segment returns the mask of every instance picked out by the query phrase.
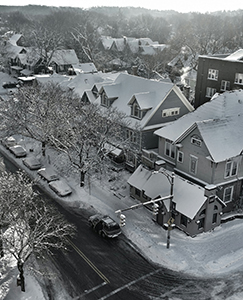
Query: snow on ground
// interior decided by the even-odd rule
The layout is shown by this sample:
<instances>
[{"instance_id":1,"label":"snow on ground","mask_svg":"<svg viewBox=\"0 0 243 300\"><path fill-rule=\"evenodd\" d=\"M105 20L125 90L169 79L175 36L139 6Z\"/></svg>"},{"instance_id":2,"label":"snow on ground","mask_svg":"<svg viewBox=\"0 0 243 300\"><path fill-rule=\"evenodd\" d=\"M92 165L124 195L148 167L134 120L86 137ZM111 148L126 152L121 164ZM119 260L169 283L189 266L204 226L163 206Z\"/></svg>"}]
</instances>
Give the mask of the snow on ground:
<instances>
[{"instance_id":1,"label":"snow on ground","mask_svg":"<svg viewBox=\"0 0 243 300\"><path fill-rule=\"evenodd\" d=\"M171 244L168 250L166 246L167 236L167 232L153 220L152 212L143 207L138 209L125 212L126 218L126 226L122 228L123 233L130 239L135 248L152 261L165 267L192 275L206 277L223 276L242 269L243 265L243 240L240 235L243 230L243 224L242 220L233 220L218 227L213 231L201 234L193 238L176 229L171 232ZM126 181L130 175L127 171L114 172L115 179L112 181L100 181L96 180L86 185L85 189L79 186L79 178L78 173L70 170L63 155L57 155L52 151L48 149L46 158L41 157L41 153L40 149L35 149L34 152L28 153L28 156L34 154L40 157L43 165L51 167L57 172L59 176L62 176L71 187L73 191L71 195L63 198L58 198L53 191L50 190L47 183L40 180L38 181L49 194L63 204L67 204L75 208L84 208L90 210L95 210L105 214L108 214L119 222L119 218L114 211L128 207L139 202L129 196L129 190ZM10 268L11 272L7 275L11 278L10 273L12 274L12 283L7 280L0 280L1 288L3 288L2 282L9 287L8 297L4 299L17 299L21 300L28 299L45 299L43 294L34 277L28 274L27 280L26 293L20 293L20 288L15 285L16 276L17 271ZM14 159L14 161L19 163L21 167L28 171L33 178L37 177L36 171L29 171L22 163L21 159ZM26 139L23 143L27 150L38 146L30 145ZM8 151L0 145L0 150L5 152L9 155ZM243 294L239 294L239 298L235 297L234 299L243 299ZM14 297L16 292L19 297Z\"/></svg>"}]
</instances>

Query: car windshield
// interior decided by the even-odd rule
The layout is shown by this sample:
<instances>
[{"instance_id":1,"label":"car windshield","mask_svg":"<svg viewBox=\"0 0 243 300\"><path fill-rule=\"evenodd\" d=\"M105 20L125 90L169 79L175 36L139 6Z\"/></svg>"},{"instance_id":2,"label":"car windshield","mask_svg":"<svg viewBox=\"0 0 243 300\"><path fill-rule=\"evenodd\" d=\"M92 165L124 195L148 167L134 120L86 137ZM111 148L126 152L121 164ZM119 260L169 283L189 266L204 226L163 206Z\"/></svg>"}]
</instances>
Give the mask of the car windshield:
<instances>
[{"instance_id":1,"label":"car windshield","mask_svg":"<svg viewBox=\"0 0 243 300\"><path fill-rule=\"evenodd\" d=\"M105 228L108 230L116 230L120 229L119 225L113 220L109 218L108 218L104 220L105 222Z\"/></svg>"}]
</instances>

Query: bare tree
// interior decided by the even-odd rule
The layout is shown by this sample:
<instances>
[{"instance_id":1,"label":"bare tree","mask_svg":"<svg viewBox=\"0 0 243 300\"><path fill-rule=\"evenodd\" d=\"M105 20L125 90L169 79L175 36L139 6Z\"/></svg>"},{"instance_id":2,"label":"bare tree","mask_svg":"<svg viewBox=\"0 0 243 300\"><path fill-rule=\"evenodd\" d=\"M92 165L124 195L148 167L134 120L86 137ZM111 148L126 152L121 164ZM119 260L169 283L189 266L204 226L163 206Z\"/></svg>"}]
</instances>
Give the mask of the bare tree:
<instances>
[{"instance_id":1,"label":"bare tree","mask_svg":"<svg viewBox=\"0 0 243 300\"><path fill-rule=\"evenodd\" d=\"M2 238L4 250L12 255L16 259L19 272L19 278L22 291L25 291L24 264L32 254L40 256L47 254L52 254L53 249L66 249L67 243L67 239L75 235L75 227L66 221L60 213L49 203L38 195L33 189L33 183L22 173L13 174L5 172L1 174L0 187L0 197L1 209L5 212L1 219L1 224L7 225L7 229L2 233Z\"/></svg>"},{"instance_id":2,"label":"bare tree","mask_svg":"<svg viewBox=\"0 0 243 300\"><path fill-rule=\"evenodd\" d=\"M11 101L5 103L1 108L3 119L2 128L3 126L4 131L10 134L19 133L25 136L28 136L42 143L42 151L44 157L47 143L48 145L50 134L51 136L56 129L56 123L66 123L62 120L68 119L73 112L74 102L75 96L71 90L64 91L57 85L53 83L49 83L44 85L36 85L28 87L22 87Z\"/></svg>"},{"instance_id":3,"label":"bare tree","mask_svg":"<svg viewBox=\"0 0 243 300\"><path fill-rule=\"evenodd\" d=\"M56 127L56 135L52 136L51 140L53 144L57 149L66 153L74 167L80 171L80 186L84 186L86 172L94 170L101 171L104 166L103 164L107 155L106 146L111 144L115 147L123 147L125 142L124 135L124 129L128 124L125 114L119 112L115 109L106 109L104 110L99 106L91 104L85 105L81 103L76 108L76 114L72 120L66 120L66 126L62 124L60 128Z\"/></svg>"}]
</instances>

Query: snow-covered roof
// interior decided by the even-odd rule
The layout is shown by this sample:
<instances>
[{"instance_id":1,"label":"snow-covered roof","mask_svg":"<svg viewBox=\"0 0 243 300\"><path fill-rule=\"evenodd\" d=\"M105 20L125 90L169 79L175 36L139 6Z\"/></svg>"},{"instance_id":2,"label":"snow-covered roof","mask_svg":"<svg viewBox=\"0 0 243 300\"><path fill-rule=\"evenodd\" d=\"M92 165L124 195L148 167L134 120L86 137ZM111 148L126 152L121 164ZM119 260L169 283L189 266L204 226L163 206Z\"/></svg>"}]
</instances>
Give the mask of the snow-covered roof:
<instances>
[{"instance_id":1,"label":"snow-covered roof","mask_svg":"<svg viewBox=\"0 0 243 300\"><path fill-rule=\"evenodd\" d=\"M206 198L204 195L204 189L199 186L188 181L182 178L175 174L174 187L174 195L173 200L176 204L176 209L177 211L191 219L193 219L202 206L205 202ZM137 188L145 193L149 197L153 199L170 195L171 184L165 175L160 172L153 172L147 169L140 165L130 177L128 180L128 184ZM165 204L168 210L168 200ZM166 173L171 174L168 170Z\"/></svg>"},{"instance_id":2,"label":"snow-covered roof","mask_svg":"<svg viewBox=\"0 0 243 300\"><path fill-rule=\"evenodd\" d=\"M97 71L96 67L95 67L94 63L90 63L92 62L88 63L83 63L77 64L73 64L74 71L78 73L96 73Z\"/></svg>"},{"instance_id":3,"label":"snow-covered roof","mask_svg":"<svg viewBox=\"0 0 243 300\"><path fill-rule=\"evenodd\" d=\"M131 100L134 95L138 96L139 100L141 100L142 106L148 108L152 108L146 112L145 116L140 120L130 117L129 119L131 126L140 125L142 129L154 114L157 110L159 105L163 102L172 90L179 95L182 102L189 110L194 110L190 104L175 85L172 83L151 80L140 77L127 74L121 73L117 78L112 84L103 85L101 90L103 89L108 97L109 98L116 98L116 99L111 106L116 108L127 116L131 116L131 108L129 104ZM100 104L100 96L96 101Z\"/></svg>"},{"instance_id":4,"label":"snow-covered roof","mask_svg":"<svg viewBox=\"0 0 243 300\"><path fill-rule=\"evenodd\" d=\"M66 50L57 50L55 51L51 60L51 62L54 62L58 64L59 65L67 65L69 64L74 65L78 65L79 63L78 57L73 49L68 49Z\"/></svg>"},{"instance_id":5,"label":"snow-covered roof","mask_svg":"<svg viewBox=\"0 0 243 300\"><path fill-rule=\"evenodd\" d=\"M56 73L52 73L54 74L35 75L34 76L38 82L44 84L48 82L52 82L58 84L64 84L62 83L69 80L69 78L67 76L58 74Z\"/></svg>"},{"instance_id":6,"label":"snow-covered roof","mask_svg":"<svg viewBox=\"0 0 243 300\"><path fill-rule=\"evenodd\" d=\"M14 34L9 38L8 42L9 40L9 44L10 42L13 46L17 46L17 42L19 41L22 36L22 34Z\"/></svg>"},{"instance_id":7,"label":"snow-covered roof","mask_svg":"<svg viewBox=\"0 0 243 300\"><path fill-rule=\"evenodd\" d=\"M241 144L242 139L243 119L243 90L236 90L234 91L229 91L219 95L215 95L210 101L198 107L195 111L191 112L170 124L156 131L155 134L161 137L166 138L172 141L177 142L183 139L191 129L194 124L196 124L211 155L213 160L220 161L239 155L243 148L243 141Z\"/></svg>"},{"instance_id":8,"label":"snow-covered roof","mask_svg":"<svg viewBox=\"0 0 243 300\"><path fill-rule=\"evenodd\" d=\"M152 108L151 103L152 102L147 101L148 97L152 97L154 96L154 92L144 92L140 93L135 93L131 101L129 101L129 104L133 102L133 100L137 99L136 100L139 106L142 110L146 110Z\"/></svg>"},{"instance_id":9,"label":"snow-covered roof","mask_svg":"<svg viewBox=\"0 0 243 300\"><path fill-rule=\"evenodd\" d=\"M119 75L115 73L105 73L99 72L97 73L81 73L76 76L71 80L68 82L67 86L72 89L73 89L81 98L85 90L91 89L90 90L92 89L94 85L99 84L110 83L114 81L114 79Z\"/></svg>"},{"instance_id":10,"label":"snow-covered roof","mask_svg":"<svg viewBox=\"0 0 243 300\"><path fill-rule=\"evenodd\" d=\"M242 60L243 58L243 49L240 49L235 52L226 57L225 60Z\"/></svg>"}]
</instances>

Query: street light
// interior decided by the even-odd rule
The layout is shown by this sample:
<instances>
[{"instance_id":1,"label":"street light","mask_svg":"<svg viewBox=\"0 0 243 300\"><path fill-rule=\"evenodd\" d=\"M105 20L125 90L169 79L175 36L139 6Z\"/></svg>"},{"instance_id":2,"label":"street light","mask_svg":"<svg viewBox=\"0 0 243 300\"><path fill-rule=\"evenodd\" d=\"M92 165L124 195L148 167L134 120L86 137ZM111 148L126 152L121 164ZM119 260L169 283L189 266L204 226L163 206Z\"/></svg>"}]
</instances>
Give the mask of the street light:
<instances>
[{"instance_id":1,"label":"street light","mask_svg":"<svg viewBox=\"0 0 243 300\"><path fill-rule=\"evenodd\" d=\"M152 173L157 174L155 173L160 173L166 176L171 186L170 190L170 194L169 213L168 227L167 234L167 248L171 247L170 246L170 233L173 227L173 225L172 227L174 221L172 217L173 204L172 200L173 200L174 185L174 181L175 175L173 171L170 175L165 169L160 169L159 171L155 171Z\"/></svg>"}]
</instances>

